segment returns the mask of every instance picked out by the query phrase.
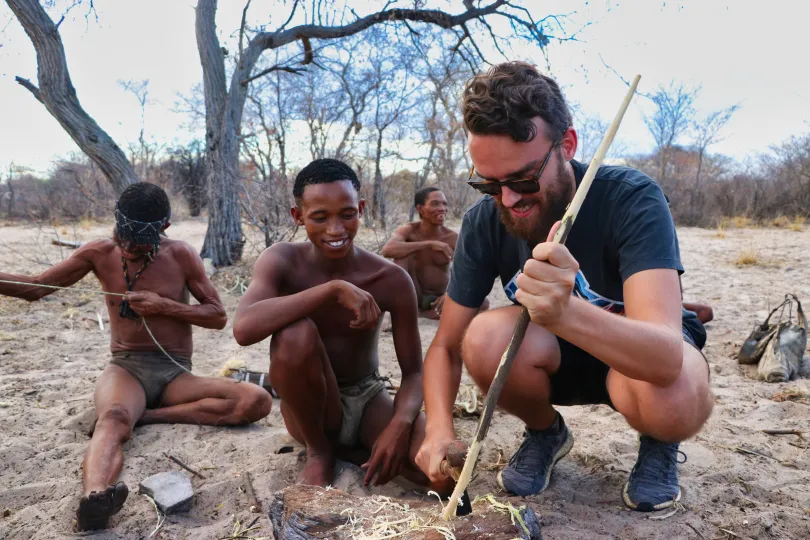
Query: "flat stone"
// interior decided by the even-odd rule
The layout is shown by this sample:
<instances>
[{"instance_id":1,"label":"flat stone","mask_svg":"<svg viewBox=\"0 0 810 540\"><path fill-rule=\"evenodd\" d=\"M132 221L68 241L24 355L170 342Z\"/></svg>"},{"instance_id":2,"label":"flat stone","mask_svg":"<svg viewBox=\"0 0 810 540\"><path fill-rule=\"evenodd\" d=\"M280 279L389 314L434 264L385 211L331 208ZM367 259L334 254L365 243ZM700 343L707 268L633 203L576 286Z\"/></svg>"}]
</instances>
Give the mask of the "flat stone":
<instances>
[{"instance_id":1,"label":"flat stone","mask_svg":"<svg viewBox=\"0 0 810 540\"><path fill-rule=\"evenodd\" d=\"M140 493L147 495L153 499L160 510L165 514L171 514L185 512L191 508L194 493L190 479L184 472L178 471L158 473L145 479L139 485Z\"/></svg>"}]
</instances>

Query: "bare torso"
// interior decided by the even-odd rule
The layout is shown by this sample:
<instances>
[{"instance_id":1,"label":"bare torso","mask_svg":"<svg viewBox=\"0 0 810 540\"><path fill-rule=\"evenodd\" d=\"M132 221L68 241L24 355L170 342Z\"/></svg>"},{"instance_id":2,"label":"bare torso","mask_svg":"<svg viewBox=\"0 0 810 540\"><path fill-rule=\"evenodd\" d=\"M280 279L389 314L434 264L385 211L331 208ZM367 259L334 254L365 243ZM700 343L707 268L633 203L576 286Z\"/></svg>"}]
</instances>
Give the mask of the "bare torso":
<instances>
[{"instance_id":1,"label":"bare torso","mask_svg":"<svg viewBox=\"0 0 810 540\"><path fill-rule=\"evenodd\" d=\"M449 282L449 275L450 261L440 252L429 249L424 249L414 253L414 270L419 283L422 294L430 294L443 295ZM432 231L425 231L419 222L410 223L406 237L407 242L430 241L437 241L447 244L451 249L455 250L458 234L449 228L442 226L436 228Z\"/></svg>"},{"instance_id":2,"label":"bare torso","mask_svg":"<svg viewBox=\"0 0 810 540\"><path fill-rule=\"evenodd\" d=\"M177 259L175 252L181 242L168 239L163 239L157 256L137 279L132 290L153 292L164 298L187 304L189 299L189 293L186 284L186 270ZM123 298L116 296L106 295L106 304L110 318L111 334L111 351L160 351L142 324L141 319L133 320L120 317L119 306ZM97 246L92 253L93 272L99 280L105 291L123 294L127 291L120 251L112 239L94 242ZM192 333L191 325L169 317L157 315L147 317L148 326L159 343L167 352L190 358L193 352ZM130 281L142 266L143 260L127 262Z\"/></svg>"},{"instance_id":3,"label":"bare torso","mask_svg":"<svg viewBox=\"0 0 810 540\"><path fill-rule=\"evenodd\" d=\"M290 295L335 280L343 280L371 294L382 312L391 311L398 287L392 287L392 279L399 268L384 259L359 248L355 248L357 255L338 267L327 269L315 261L313 246L308 242L286 244L289 251L289 270L283 277L280 291L282 295ZM327 302L311 313L310 317L317 327L339 384L355 382L372 373L379 365L377 346L381 319L372 330L361 330L350 328L349 324L354 317L352 311L335 302Z\"/></svg>"}]
</instances>

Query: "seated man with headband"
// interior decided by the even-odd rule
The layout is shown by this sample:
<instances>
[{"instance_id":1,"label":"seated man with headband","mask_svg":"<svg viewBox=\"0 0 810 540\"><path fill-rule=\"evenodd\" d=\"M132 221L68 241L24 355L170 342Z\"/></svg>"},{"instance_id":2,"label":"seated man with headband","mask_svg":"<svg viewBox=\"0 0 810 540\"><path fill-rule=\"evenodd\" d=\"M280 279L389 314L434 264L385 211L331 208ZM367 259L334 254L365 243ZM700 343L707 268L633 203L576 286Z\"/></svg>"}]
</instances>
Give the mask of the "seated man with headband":
<instances>
[{"instance_id":1,"label":"seated man with headband","mask_svg":"<svg viewBox=\"0 0 810 540\"><path fill-rule=\"evenodd\" d=\"M77 512L78 529L106 528L109 517L119 511L128 496L128 487L122 482L114 483L123 465L122 444L129 439L136 423L184 423L214 425L238 425L254 422L269 414L272 402L270 395L259 387L222 378L203 378L191 374L192 325L216 329L224 328L227 317L216 290L206 275L200 256L187 243L163 237L163 232L170 224L170 205L166 193L157 185L141 182L130 186L122 193L115 210L116 224L112 239L95 240L82 246L68 258L35 277L20 276L0 273L0 280L30 283L34 286L0 283L0 294L35 301L55 291L47 286L69 287L92 271L106 293L106 303L110 318L112 360L97 381L95 395L97 421L83 465L84 490ZM199 305L189 305L188 291L198 300Z\"/></svg>"}]
</instances>

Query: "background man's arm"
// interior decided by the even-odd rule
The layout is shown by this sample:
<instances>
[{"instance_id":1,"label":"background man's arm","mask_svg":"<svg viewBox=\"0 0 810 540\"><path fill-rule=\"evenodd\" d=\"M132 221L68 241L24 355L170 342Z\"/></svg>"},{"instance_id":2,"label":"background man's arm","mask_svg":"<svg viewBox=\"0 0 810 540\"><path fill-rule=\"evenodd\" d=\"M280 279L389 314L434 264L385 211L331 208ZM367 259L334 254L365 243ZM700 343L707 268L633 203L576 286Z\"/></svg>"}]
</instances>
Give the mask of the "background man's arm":
<instances>
[{"instance_id":1,"label":"background man's arm","mask_svg":"<svg viewBox=\"0 0 810 540\"><path fill-rule=\"evenodd\" d=\"M223 329L227 322L227 315L215 287L206 274L202 259L188 244L176 244L175 252L179 263L186 272L186 284L190 292L198 301L200 305L191 305L160 296L147 291L136 291L128 293L127 297L133 310L140 315L161 315L171 317L185 323L207 328L216 329Z\"/></svg>"},{"instance_id":2,"label":"background man's arm","mask_svg":"<svg viewBox=\"0 0 810 540\"><path fill-rule=\"evenodd\" d=\"M310 288L299 293L280 297L279 291L288 267L287 257L289 253L281 253L285 246L277 245L264 251L254 266L250 285L240 301L234 317L233 333L236 340L240 345L245 346L256 343L294 322L308 316L325 302L334 301L337 295L336 282L330 282Z\"/></svg>"},{"instance_id":3,"label":"background man's arm","mask_svg":"<svg viewBox=\"0 0 810 540\"><path fill-rule=\"evenodd\" d=\"M398 259L407 257L423 249L434 249L435 241L416 241L412 242L407 240L407 236L410 230L410 225L404 225L397 228L390 239L386 243L383 247L381 254L384 257L392 259Z\"/></svg>"},{"instance_id":4,"label":"background man's arm","mask_svg":"<svg viewBox=\"0 0 810 540\"><path fill-rule=\"evenodd\" d=\"M94 269L93 258L103 241L95 241L84 245L63 261L53 266L37 276L27 276L11 274L0 272L0 280L24 282L34 285L51 285L63 287L68 287L76 283ZM55 289L34 286L0 283L0 294L19 298L29 301L34 301L53 293Z\"/></svg>"}]
</instances>

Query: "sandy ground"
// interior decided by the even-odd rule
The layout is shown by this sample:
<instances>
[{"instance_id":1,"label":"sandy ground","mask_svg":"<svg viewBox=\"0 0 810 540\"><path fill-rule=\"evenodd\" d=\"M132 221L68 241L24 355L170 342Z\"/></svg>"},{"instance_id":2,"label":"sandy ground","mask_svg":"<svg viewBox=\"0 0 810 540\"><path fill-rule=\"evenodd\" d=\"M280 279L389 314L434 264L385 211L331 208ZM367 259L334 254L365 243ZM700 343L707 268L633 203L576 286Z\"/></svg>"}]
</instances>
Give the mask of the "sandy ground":
<instances>
[{"instance_id":1,"label":"sandy ground","mask_svg":"<svg viewBox=\"0 0 810 540\"><path fill-rule=\"evenodd\" d=\"M706 348L716 400L715 412L701 434L681 445L689 460L680 467L684 508L674 516L656 520L623 508L620 491L636 458L637 436L617 413L604 406L564 408L562 412L577 439L571 454L556 467L550 488L542 495L512 502L531 505L542 518L545 539L655 539L810 538L810 456L799 436L767 436L760 431L767 428L809 429L810 398L776 401L773 394L790 389L810 393L808 380L771 385L752 379L753 369L737 366L734 354L755 323L789 291L810 302L810 270L804 266L810 246L810 233L775 229L732 229L722 238L710 230L679 230L686 273L684 277L685 298L712 303L717 319L708 325L709 340ZM34 304L0 297L0 539L70 538L74 511L81 488L81 461L88 439L84 433L92 413L93 386L108 360L108 327L100 331L96 313L107 319L100 296L61 292ZM193 508L186 516L170 516L154 538L215 539L231 534L234 520L253 520L245 494L240 491L242 471L250 471L258 497L267 504L273 493L291 483L302 465L297 452L278 454L279 448L290 443L276 403L270 416L249 427L229 429L185 425L139 427L125 447L126 460L121 477L132 489L128 503L112 521L113 528L94 537L132 539L148 537L156 525L155 509L137 491L138 481L154 473L178 469L163 456L166 451L205 473L206 479L192 478L196 493ZM47 245L51 237L34 227L0 226L0 270L33 273L45 268L40 262L61 260L60 248ZM214 376L227 358L243 358L252 369L267 369L267 342L242 349L233 339L230 326L223 332L195 329L194 372ZM494 469L500 453L507 460L519 444L522 427L515 419L497 414L470 493L497 493ZM201 221L186 221L172 226L171 234L200 248L206 225ZM336 479L336 486L355 494L372 493L358 486L360 470L345 465ZM382 334L381 345L382 373L399 378L390 334ZM111 225L59 229L60 234L85 240L107 234ZM741 251L756 251L761 265L738 267L734 262ZM239 297L225 291L228 281L220 278L218 282L229 314L234 313ZM438 323L423 320L419 325L425 350L433 337ZM392 484L373 493L414 497L407 489ZM470 438L476 419L457 422L461 437ZM269 520L262 515L257 536L272 537ZM503 293L496 286L491 296L496 306L504 303ZM81 285L99 287L92 276Z\"/></svg>"}]
</instances>

